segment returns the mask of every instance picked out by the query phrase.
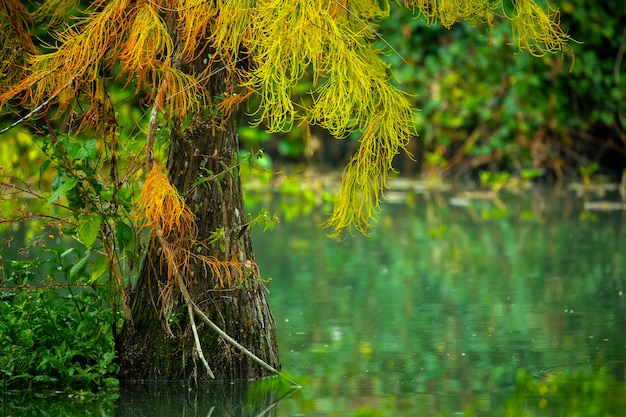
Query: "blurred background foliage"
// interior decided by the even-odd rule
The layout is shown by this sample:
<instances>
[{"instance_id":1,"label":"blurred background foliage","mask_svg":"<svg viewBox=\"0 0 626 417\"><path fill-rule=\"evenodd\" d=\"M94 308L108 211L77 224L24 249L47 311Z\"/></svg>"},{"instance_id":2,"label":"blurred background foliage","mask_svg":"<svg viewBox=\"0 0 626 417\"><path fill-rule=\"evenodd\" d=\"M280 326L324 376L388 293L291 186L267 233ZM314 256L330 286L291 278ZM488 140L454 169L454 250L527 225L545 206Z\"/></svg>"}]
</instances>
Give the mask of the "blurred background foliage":
<instances>
[{"instance_id":1,"label":"blurred background foliage","mask_svg":"<svg viewBox=\"0 0 626 417\"><path fill-rule=\"evenodd\" d=\"M414 96L414 105L421 110L416 116L420 137L415 139L410 148L418 163L403 155L397 157L396 168L404 175L447 175L455 178L482 170L507 170L518 176L551 176L571 178L578 176L578 167L598 162L602 171L618 179L626 162L626 76L623 56L626 39L626 10L620 0L611 0L600 3L584 0L563 0L553 4L560 8L562 25L573 39L571 52L537 58L517 50L513 44L509 25L503 24L490 28L482 26L472 27L463 21L448 30L439 25L427 26L424 17L416 18L403 8L391 7L391 18L382 22L379 30L385 40L398 51L387 56L393 76L400 87ZM345 162L357 146L355 140L336 141L323 132L312 129L310 143L306 143L306 133L301 127L287 135L271 135L247 131L241 136L246 147L262 146L270 157L286 161L311 162L334 167ZM381 40L380 47L388 49ZM302 94L308 90L303 84Z\"/></svg>"},{"instance_id":2,"label":"blurred background foliage","mask_svg":"<svg viewBox=\"0 0 626 417\"><path fill-rule=\"evenodd\" d=\"M560 2L562 25L577 42L572 43L573 54L551 55L538 59L524 53L516 53L508 27L499 24L491 28L471 28L463 23L449 31L438 26L425 28L420 22L402 14L397 17L402 31L389 21L380 29L408 62L404 66L397 55L389 56L399 83L407 90L417 94L416 105L423 110L418 114L421 136L413 148L422 172L445 172L464 173L477 169L506 169L516 173L539 168L558 175L564 173L575 174L576 167L596 162L618 173L626 161L624 151L626 146L624 100L626 91L622 56L626 34L626 11L620 1L609 1L602 4L581 0ZM404 159L401 164L404 173L410 168Z\"/></svg>"}]
</instances>

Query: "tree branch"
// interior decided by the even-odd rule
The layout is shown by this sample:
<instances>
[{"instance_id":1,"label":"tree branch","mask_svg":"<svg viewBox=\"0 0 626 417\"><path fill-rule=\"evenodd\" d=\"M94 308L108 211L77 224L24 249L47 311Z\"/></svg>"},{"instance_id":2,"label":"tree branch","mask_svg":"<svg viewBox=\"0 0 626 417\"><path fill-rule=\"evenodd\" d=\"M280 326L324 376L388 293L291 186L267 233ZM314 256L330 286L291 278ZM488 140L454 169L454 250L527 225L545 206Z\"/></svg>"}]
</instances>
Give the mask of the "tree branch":
<instances>
[{"instance_id":1,"label":"tree branch","mask_svg":"<svg viewBox=\"0 0 626 417\"><path fill-rule=\"evenodd\" d=\"M211 379L216 379L203 353L194 317L194 309L189 295L184 285L181 281L179 276L179 286L183 295L186 304L188 309L188 313L193 334L196 345L196 349L199 357L206 369L208 374Z\"/></svg>"},{"instance_id":2,"label":"tree branch","mask_svg":"<svg viewBox=\"0 0 626 417\"><path fill-rule=\"evenodd\" d=\"M191 299L177 265L172 265L173 272L176 277L179 288L187 306L188 314L194 337L195 347L199 357L205 368L209 377L213 379L216 379L204 355L197 330L193 313L195 305ZM161 245L164 251L170 251L166 243L163 241ZM176 258L169 258L173 261Z\"/></svg>"},{"instance_id":3,"label":"tree branch","mask_svg":"<svg viewBox=\"0 0 626 417\"><path fill-rule=\"evenodd\" d=\"M13 123L0 131L0 135L12 129L26 120L30 118L40 110L49 104L53 100L75 80L76 76L70 79L64 86L57 90L57 92L52 95L46 100L30 112ZM35 84L37 82L54 71L54 69L35 80Z\"/></svg>"},{"instance_id":4,"label":"tree branch","mask_svg":"<svg viewBox=\"0 0 626 417\"><path fill-rule=\"evenodd\" d=\"M208 318L200 308L192 301L192 304L196 313L201 319L220 335L230 343L234 346L240 350L247 356L260 365L270 371L285 378L288 381L295 387L300 387L299 384L292 379L286 376L259 358L227 334Z\"/></svg>"}]
</instances>

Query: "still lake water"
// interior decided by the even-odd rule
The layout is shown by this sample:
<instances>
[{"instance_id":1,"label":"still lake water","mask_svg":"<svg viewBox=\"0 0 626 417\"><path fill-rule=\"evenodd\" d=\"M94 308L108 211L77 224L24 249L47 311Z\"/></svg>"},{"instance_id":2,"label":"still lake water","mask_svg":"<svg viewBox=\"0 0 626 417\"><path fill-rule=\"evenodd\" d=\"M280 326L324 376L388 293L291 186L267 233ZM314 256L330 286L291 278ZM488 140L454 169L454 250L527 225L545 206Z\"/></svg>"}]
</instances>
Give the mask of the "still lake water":
<instances>
[{"instance_id":1,"label":"still lake water","mask_svg":"<svg viewBox=\"0 0 626 417\"><path fill-rule=\"evenodd\" d=\"M365 405L392 415L432 415L440 411L458 412L472 405L495 412L515 384L517 372L523 368L537 375L590 367L596 362L606 362L622 381L626 379L626 303L623 292L626 285L626 212L581 212L582 202L537 193L534 197L518 198L500 208L488 202L475 201L468 207L450 207L447 198L419 201L413 206L388 206L369 239L359 237L339 242L329 240L317 226L325 218L312 216L282 226L275 232L255 237L261 270L273 277L270 300L277 321L284 367L294 374L306 376L300 399L282 401L277 415L346 416Z\"/></svg>"},{"instance_id":2,"label":"still lake water","mask_svg":"<svg viewBox=\"0 0 626 417\"><path fill-rule=\"evenodd\" d=\"M125 417L214 416L412 416L457 415L499 415L514 391L524 370L537 381L589 371L599 364L605 365L611 378L626 382L626 211L583 212L583 199L537 191L496 204L488 201L450 200L450 196L418 197L412 205L385 205L382 217L369 238L357 236L341 241L329 239L319 225L326 217L315 211L280 224L271 232L253 234L261 274L272 279L269 297L277 327L284 371L303 387L277 401L280 395L252 394L242 385L217 386L191 393L183 390L175 394L157 387L141 392L125 392L75 409L77 400L46 399L29 411L11 410L11 415L91 415ZM245 403L245 398L263 398L258 404ZM526 411L534 412L535 400Z\"/></svg>"}]
</instances>

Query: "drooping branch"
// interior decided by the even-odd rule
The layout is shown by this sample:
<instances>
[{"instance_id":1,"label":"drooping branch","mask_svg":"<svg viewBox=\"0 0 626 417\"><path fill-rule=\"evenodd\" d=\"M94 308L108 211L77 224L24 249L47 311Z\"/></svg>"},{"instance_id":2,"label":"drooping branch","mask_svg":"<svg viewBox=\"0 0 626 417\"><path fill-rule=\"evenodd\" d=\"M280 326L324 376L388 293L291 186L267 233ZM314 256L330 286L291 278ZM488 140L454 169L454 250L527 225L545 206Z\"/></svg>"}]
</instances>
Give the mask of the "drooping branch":
<instances>
[{"instance_id":1,"label":"drooping branch","mask_svg":"<svg viewBox=\"0 0 626 417\"><path fill-rule=\"evenodd\" d=\"M74 77L71 77L67 83L60 88L47 99L33 109L28 113L0 131L0 135L1 135L12 129L22 123L28 120L50 104L60 94L74 82ZM41 75L33 84L51 74L54 70L54 69L46 73Z\"/></svg>"},{"instance_id":2,"label":"drooping branch","mask_svg":"<svg viewBox=\"0 0 626 417\"><path fill-rule=\"evenodd\" d=\"M376 216L385 181L391 171L388 159L404 149L408 139L416 136L413 105L391 83L387 65L382 58L384 52L375 44L383 42L387 51L395 49L375 31L376 24L389 17L390 1L362 0L357 2L296 0L288 2L243 0L214 2L173 0L161 1L100 0L94 3L100 8L77 19L76 24L55 35L59 46L49 53L31 55L26 78L0 95L0 107L23 92L36 112L44 105L56 104L60 110L77 105L76 96L90 89L85 88L104 73L115 72L120 79L136 86L135 95L154 102L146 146L147 167L149 173L157 111L172 120L202 109L210 102L227 115L251 94L256 93L259 99L255 115L271 131L285 131L300 123L320 126L339 138L364 132L374 133L371 137L362 136L361 147L368 147L353 159L343 179L359 177L360 187L343 186L353 195L341 195L330 222L337 234L345 230L365 231ZM429 25L437 22L450 26L460 20L491 25L496 15L510 20L513 38L520 49L539 56L568 49L570 38L560 27L558 11L548 7L540 8L534 0L513 0L506 2L495 0L395 0L398 4L425 16ZM229 74L228 91L218 100L205 88L218 61ZM302 80L313 80L309 100L295 102L297 86ZM184 73L174 60L184 64L193 61L203 62L193 74ZM384 114L387 126L381 129L377 124L380 114ZM253 65L241 66L234 64L247 59L254 60ZM371 158L375 169L363 170ZM170 21L176 28L176 37L168 27ZM49 0L49 6L62 0ZM54 68L54 74L41 78ZM106 123L105 118L93 122Z\"/></svg>"}]
</instances>

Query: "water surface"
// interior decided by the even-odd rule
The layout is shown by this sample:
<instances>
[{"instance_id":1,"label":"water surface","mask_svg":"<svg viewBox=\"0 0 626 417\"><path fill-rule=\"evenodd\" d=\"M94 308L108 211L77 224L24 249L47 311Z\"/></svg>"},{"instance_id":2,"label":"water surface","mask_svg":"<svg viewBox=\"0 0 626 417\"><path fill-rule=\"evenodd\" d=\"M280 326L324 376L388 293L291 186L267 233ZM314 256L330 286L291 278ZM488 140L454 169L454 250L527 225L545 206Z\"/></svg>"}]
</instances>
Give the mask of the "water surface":
<instances>
[{"instance_id":1,"label":"water surface","mask_svg":"<svg viewBox=\"0 0 626 417\"><path fill-rule=\"evenodd\" d=\"M510 395L522 368L538 378L550 374L566 374L602 363L623 382L626 378L626 305L623 292L626 270L624 235L626 231L625 212L582 212L583 201L539 193L533 196L520 196L500 204L477 200L464 207L451 206L447 196L419 200L413 205L386 205L381 221L368 238L356 237L339 242L328 238L318 226L325 218L314 214L279 226L275 232L254 235L261 272L272 275L270 302L278 325L283 365L292 375L302 376L304 389L293 399L282 400L277 415L346 416L365 406L392 415L432 415L440 411L459 412L470 406L495 413Z\"/></svg>"},{"instance_id":2,"label":"water surface","mask_svg":"<svg viewBox=\"0 0 626 417\"><path fill-rule=\"evenodd\" d=\"M387 204L370 237L354 236L341 241L326 237L327 231L318 226L326 219L321 212L309 213L278 225L273 232L255 232L253 239L262 275L272 278L269 298L276 321L284 371L302 385L301 390L273 392L239 384L209 387L196 391L168 391L162 387L125 391L85 407L76 399L44 399L21 410L13 408L8 415L66 415L139 416L162 417L187 415L218 416L397 416L472 415L499 416L526 380L540 382L539 397L524 400L519 411L555 414L544 401L555 381L578 375L594 375L593 370L603 366L601 381L580 379L560 390L574 394L563 403L578 401L583 405L612 398L608 394L587 389L587 384L601 385L606 376L622 385L626 379L626 304L623 293L626 282L626 259L625 255L626 211L585 212L583 199L538 192L496 202L477 200L451 200L451 195L416 196L410 204Z\"/></svg>"}]
</instances>

